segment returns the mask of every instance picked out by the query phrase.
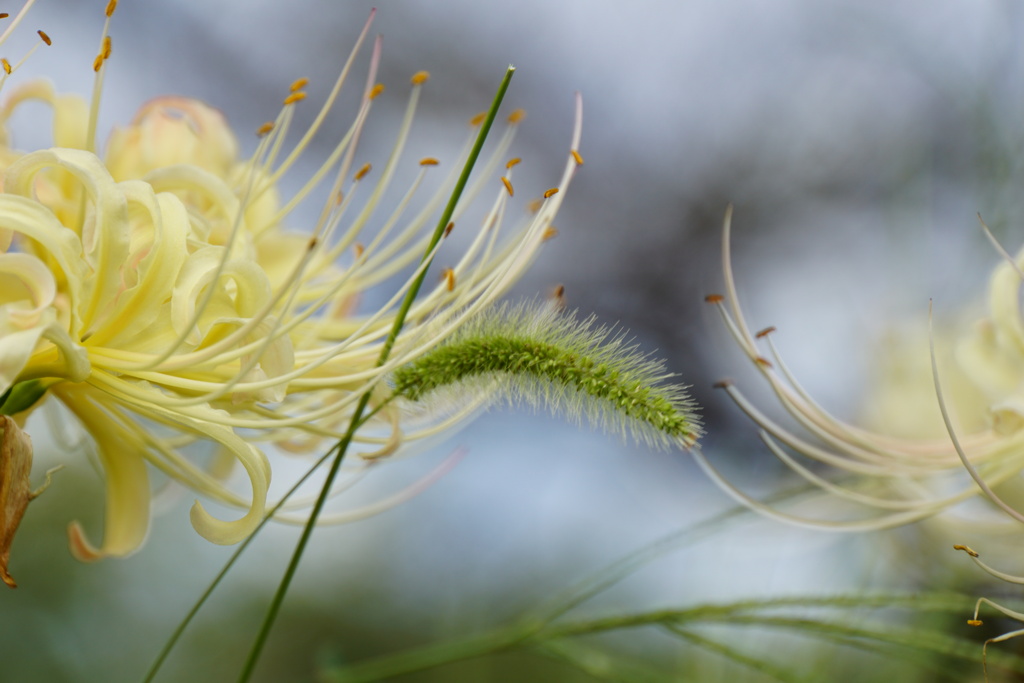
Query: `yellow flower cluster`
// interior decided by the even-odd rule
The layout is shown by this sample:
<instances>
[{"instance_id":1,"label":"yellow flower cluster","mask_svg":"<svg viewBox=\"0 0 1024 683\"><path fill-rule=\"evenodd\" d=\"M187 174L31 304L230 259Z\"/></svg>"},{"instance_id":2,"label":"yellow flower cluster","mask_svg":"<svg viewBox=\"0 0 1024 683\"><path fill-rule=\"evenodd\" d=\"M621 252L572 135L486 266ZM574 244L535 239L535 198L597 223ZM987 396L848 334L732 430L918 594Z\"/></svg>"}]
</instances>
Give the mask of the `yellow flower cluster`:
<instances>
[{"instance_id":1,"label":"yellow flower cluster","mask_svg":"<svg viewBox=\"0 0 1024 683\"><path fill-rule=\"evenodd\" d=\"M126 555L141 546L150 523L150 465L211 500L244 508L243 517L227 520L212 516L197 500L190 515L197 532L214 543L232 544L246 537L265 516L271 468L260 442L298 451L341 436L360 396L372 390L373 422L357 436L366 455L391 453L400 442L446 427L430 423L418 431L404 426L382 378L423 354L500 297L521 276L542 243L554 233L551 223L579 162L580 108L561 180L516 227L504 227L513 164L504 164L520 112L515 114L452 218L473 237L460 255L447 252L444 240L435 248L450 265L437 285L415 302L387 365L375 366L398 304L418 272L435 222L460 172L476 130L441 180L435 158L409 162L402 156L427 73L414 75L405 117L380 172L356 163L357 144L368 114L384 88L374 84L380 51L374 47L357 117L295 197L281 198L277 184L309 147L351 73L368 24L312 125L290 149L285 140L296 107L307 96L305 79L293 84L278 118L262 127L254 156L240 159L236 138L219 112L200 102L175 96L144 104L131 124L112 133L101 156L93 147L98 87L93 102L54 93L49 83L26 83L11 93L0 111L0 124L24 101L48 102L54 113L53 148L24 153L15 151L5 130L0 140L0 394L35 380L75 416L94 440L108 482L105 527L101 545L91 544L78 524L69 526L72 551L83 560ZM245 469L252 495L241 496L189 457L195 441L211 442ZM284 227L295 207L314 191L327 195L314 225L296 233ZM377 310L356 312L361 293L397 275L403 281ZM493 196L481 222L459 221L473 197ZM410 186L391 198L398 168L420 166ZM100 80L111 45L105 33L96 68Z\"/></svg>"}]
</instances>

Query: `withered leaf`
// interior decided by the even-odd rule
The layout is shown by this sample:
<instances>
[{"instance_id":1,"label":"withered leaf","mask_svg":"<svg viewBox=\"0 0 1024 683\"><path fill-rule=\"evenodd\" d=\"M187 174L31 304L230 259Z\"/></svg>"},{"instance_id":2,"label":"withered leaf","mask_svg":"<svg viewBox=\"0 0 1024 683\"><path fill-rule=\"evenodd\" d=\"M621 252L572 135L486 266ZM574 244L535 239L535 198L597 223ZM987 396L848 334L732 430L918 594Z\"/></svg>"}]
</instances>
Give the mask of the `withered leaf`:
<instances>
[{"instance_id":1,"label":"withered leaf","mask_svg":"<svg viewBox=\"0 0 1024 683\"><path fill-rule=\"evenodd\" d=\"M39 492L31 492L29 478L32 465L32 444L30 436L22 430L10 416L0 415L0 428L2 432L0 439L0 579L13 589L17 584L7 569L11 545L28 504Z\"/></svg>"}]
</instances>

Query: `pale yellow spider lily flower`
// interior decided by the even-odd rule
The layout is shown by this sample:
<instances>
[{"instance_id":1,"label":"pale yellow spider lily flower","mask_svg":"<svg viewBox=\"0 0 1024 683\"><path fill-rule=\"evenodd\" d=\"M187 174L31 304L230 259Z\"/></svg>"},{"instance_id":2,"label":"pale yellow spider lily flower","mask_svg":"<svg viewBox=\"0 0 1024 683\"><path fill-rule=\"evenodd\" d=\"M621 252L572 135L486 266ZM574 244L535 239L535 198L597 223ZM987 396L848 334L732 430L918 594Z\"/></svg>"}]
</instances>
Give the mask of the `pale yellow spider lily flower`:
<instances>
[{"instance_id":1,"label":"pale yellow spider lily flower","mask_svg":"<svg viewBox=\"0 0 1024 683\"><path fill-rule=\"evenodd\" d=\"M789 370L772 342L774 327L753 333L739 302L730 257L731 209L726 216L723 239L724 294L707 297L718 309L732 335L797 425L796 430L779 423L750 401L735 383L724 382L720 385L761 429L761 438L773 454L825 496L814 496L814 507L793 508L768 505L743 492L719 472L701 452L694 453L700 466L733 498L768 515L791 523L849 531L890 527L923 519L946 511L984 491L972 478L987 482L985 496L992 498L991 488L1018 476L1024 466L1024 391L1024 332L1019 305L1020 276L1007 262L996 268L989 289L990 317L969 328L960 340L937 339L936 372L932 372L926 319L915 354L923 368L885 386L880 404L899 407L900 413L887 416L890 434L903 414L908 425L928 432L917 438L894 436L841 421L818 404ZM965 425L957 426L961 456L939 411L940 397L935 386L940 377L945 400L953 402L954 413L969 417ZM984 528L992 528L994 515L982 514ZM968 522L978 511L965 512ZM817 466L828 465L832 473ZM1017 259L1024 264L1024 251Z\"/></svg>"},{"instance_id":2,"label":"pale yellow spider lily flower","mask_svg":"<svg viewBox=\"0 0 1024 683\"><path fill-rule=\"evenodd\" d=\"M230 544L245 538L266 515L271 466L259 444L270 442L286 450L308 450L342 436L359 396L371 390L376 414L356 439L366 457L394 452L401 442L439 432L472 412L473 406L438 423L415 424L389 402L385 376L441 343L463 323L491 305L520 277L552 230L551 224L579 163L581 107L578 97L575 127L562 177L526 218L510 230L505 226L514 164L504 164L521 112L511 115L507 129L480 164L452 219L471 238L461 254L448 253L444 239L433 252L449 266L438 284L415 302L387 365L375 367L398 304L420 269L431 230L466 159L475 130L442 179L433 178L437 159L405 160L403 152L427 73L416 74L394 147L378 170L355 166L356 146L367 115L383 89L373 84L381 50L376 42L357 118L295 197L281 198L276 185L311 143L348 79L368 24L311 127L290 150L284 142L295 108L306 96L304 79L293 84L278 118L260 129L260 144L251 159L239 159L237 141L220 112L189 98L161 98L144 105L130 126L114 131L101 158L92 148L95 104L56 94L48 84L30 83L13 92L0 112L1 122L23 101L40 100L53 106L55 148L23 153L1 145L0 248L0 393L38 379L93 436L107 482L105 527L101 544L92 544L76 522L69 529L72 551L81 559L128 555L142 544L149 525L150 465L209 499L246 510L240 519L220 520L196 501L190 517L198 533L215 543ZM188 457L194 442L210 441L245 468L252 495L241 496ZM328 196L313 227L303 232L288 232L283 225L296 206L319 187ZM387 302L370 313L355 314L356 301L366 289L403 273L405 278ZM461 222L474 198L491 195L482 220ZM399 167L420 167L407 190L392 192ZM96 59L100 76L109 50Z\"/></svg>"}]
</instances>

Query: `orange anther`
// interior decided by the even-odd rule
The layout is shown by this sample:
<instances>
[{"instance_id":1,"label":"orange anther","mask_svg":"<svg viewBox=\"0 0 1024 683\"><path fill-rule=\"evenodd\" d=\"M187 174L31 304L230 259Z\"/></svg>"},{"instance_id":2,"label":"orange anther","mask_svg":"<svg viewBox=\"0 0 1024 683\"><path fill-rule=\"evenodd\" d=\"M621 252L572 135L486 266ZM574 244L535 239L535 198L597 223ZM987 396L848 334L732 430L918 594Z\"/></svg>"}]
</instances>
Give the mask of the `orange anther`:
<instances>
[{"instance_id":1,"label":"orange anther","mask_svg":"<svg viewBox=\"0 0 1024 683\"><path fill-rule=\"evenodd\" d=\"M537 213L543 205L543 200L539 199L535 199L528 204L527 208L530 213Z\"/></svg>"},{"instance_id":2,"label":"orange anther","mask_svg":"<svg viewBox=\"0 0 1024 683\"><path fill-rule=\"evenodd\" d=\"M272 131L274 127L274 123L271 121L267 121L260 126L257 130L256 133L258 137L262 137L266 135Z\"/></svg>"},{"instance_id":3,"label":"orange anther","mask_svg":"<svg viewBox=\"0 0 1024 683\"><path fill-rule=\"evenodd\" d=\"M553 226L548 226L544 231L542 235L542 240L547 241L557 236L559 231Z\"/></svg>"},{"instance_id":4,"label":"orange anther","mask_svg":"<svg viewBox=\"0 0 1024 683\"><path fill-rule=\"evenodd\" d=\"M514 196L514 190L512 185L508 178L501 176L501 180L505 187L510 197Z\"/></svg>"},{"instance_id":5,"label":"orange anther","mask_svg":"<svg viewBox=\"0 0 1024 683\"><path fill-rule=\"evenodd\" d=\"M583 159L577 150L573 149L571 153L577 165L583 165Z\"/></svg>"},{"instance_id":6,"label":"orange anther","mask_svg":"<svg viewBox=\"0 0 1024 683\"><path fill-rule=\"evenodd\" d=\"M971 620L967 620L967 624L973 626L979 626L983 625L983 621L975 619L969 619Z\"/></svg>"},{"instance_id":7,"label":"orange anther","mask_svg":"<svg viewBox=\"0 0 1024 683\"><path fill-rule=\"evenodd\" d=\"M455 287L456 281L454 270L450 268L445 268L442 273L442 279L446 282L446 287L449 292L453 291Z\"/></svg>"},{"instance_id":8,"label":"orange anther","mask_svg":"<svg viewBox=\"0 0 1024 683\"><path fill-rule=\"evenodd\" d=\"M724 296L719 294L713 294L707 295L704 299L706 303L710 303L715 304L720 303L724 300Z\"/></svg>"},{"instance_id":9,"label":"orange anther","mask_svg":"<svg viewBox=\"0 0 1024 683\"><path fill-rule=\"evenodd\" d=\"M366 163L357 171L354 177L354 181L359 181L369 173L372 167L370 163Z\"/></svg>"},{"instance_id":10,"label":"orange anther","mask_svg":"<svg viewBox=\"0 0 1024 683\"><path fill-rule=\"evenodd\" d=\"M428 81L430 77L429 72L425 71L420 71L412 76L411 81L412 85L420 85Z\"/></svg>"},{"instance_id":11,"label":"orange anther","mask_svg":"<svg viewBox=\"0 0 1024 683\"><path fill-rule=\"evenodd\" d=\"M959 544L955 544L953 547L954 550L964 551L969 555L976 558L980 556L978 553L969 547L964 545Z\"/></svg>"},{"instance_id":12,"label":"orange anther","mask_svg":"<svg viewBox=\"0 0 1024 683\"><path fill-rule=\"evenodd\" d=\"M564 298L565 290L565 286L561 284L554 286L552 292L553 298L561 300Z\"/></svg>"},{"instance_id":13,"label":"orange anther","mask_svg":"<svg viewBox=\"0 0 1024 683\"><path fill-rule=\"evenodd\" d=\"M455 226L455 222L449 222L444 231L443 236L444 237L446 238L451 233Z\"/></svg>"},{"instance_id":14,"label":"orange anther","mask_svg":"<svg viewBox=\"0 0 1024 683\"><path fill-rule=\"evenodd\" d=\"M546 199L551 197L559 192L559 188L552 188L547 190L543 194L543 198Z\"/></svg>"},{"instance_id":15,"label":"orange anther","mask_svg":"<svg viewBox=\"0 0 1024 683\"><path fill-rule=\"evenodd\" d=\"M48 34L41 30L36 31L44 43L48 46L52 45L52 41Z\"/></svg>"},{"instance_id":16,"label":"orange anther","mask_svg":"<svg viewBox=\"0 0 1024 683\"><path fill-rule=\"evenodd\" d=\"M480 112L472 117L469 122L471 126L477 126L481 124L485 120L486 116L486 112Z\"/></svg>"},{"instance_id":17,"label":"orange anther","mask_svg":"<svg viewBox=\"0 0 1024 683\"><path fill-rule=\"evenodd\" d=\"M94 72L98 72L101 68L103 64L104 60L102 53L96 56L93 63L93 68Z\"/></svg>"},{"instance_id":18,"label":"orange anther","mask_svg":"<svg viewBox=\"0 0 1024 683\"><path fill-rule=\"evenodd\" d=\"M526 113L524 109L517 109L510 113L507 120L511 124L516 124L520 122L525 119Z\"/></svg>"},{"instance_id":19,"label":"orange anther","mask_svg":"<svg viewBox=\"0 0 1024 683\"><path fill-rule=\"evenodd\" d=\"M365 248L362 244L358 242L354 244L353 248L355 255L356 259L361 258L365 250Z\"/></svg>"},{"instance_id":20,"label":"orange anther","mask_svg":"<svg viewBox=\"0 0 1024 683\"><path fill-rule=\"evenodd\" d=\"M112 16L117 6L117 0L109 0L109 1L105 9L105 16L108 17Z\"/></svg>"},{"instance_id":21,"label":"orange anther","mask_svg":"<svg viewBox=\"0 0 1024 683\"><path fill-rule=\"evenodd\" d=\"M10 16L9 13L3 12L5 13L0 13L0 19L8 18Z\"/></svg>"},{"instance_id":22,"label":"orange anther","mask_svg":"<svg viewBox=\"0 0 1024 683\"><path fill-rule=\"evenodd\" d=\"M0 58L0 64L6 74L12 74L12 68L9 62L6 58Z\"/></svg>"},{"instance_id":23,"label":"orange anther","mask_svg":"<svg viewBox=\"0 0 1024 683\"><path fill-rule=\"evenodd\" d=\"M302 100L306 98L307 94L302 91L296 91L288 95L283 101L283 105L287 106L291 104Z\"/></svg>"},{"instance_id":24,"label":"orange anther","mask_svg":"<svg viewBox=\"0 0 1024 683\"><path fill-rule=\"evenodd\" d=\"M436 166L440 163L438 159L431 157L426 157L421 159L419 163L420 166Z\"/></svg>"},{"instance_id":25,"label":"orange anther","mask_svg":"<svg viewBox=\"0 0 1024 683\"><path fill-rule=\"evenodd\" d=\"M103 42L101 53L103 60L109 59L112 51L112 40L110 36L105 36Z\"/></svg>"},{"instance_id":26,"label":"orange anther","mask_svg":"<svg viewBox=\"0 0 1024 683\"><path fill-rule=\"evenodd\" d=\"M759 339L763 338L777 330L776 326L770 326L760 331L755 334L755 337Z\"/></svg>"},{"instance_id":27,"label":"orange anther","mask_svg":"<svg viewBox=\"0 0 1024 683\"><path fill-rule=\"evenodd\" d=\"M762 357L757 357L754 360L755 364L765 368L771 369L773 367L770 361Z\"/></svg>"},{"instance_id":28,"label":"orange anther","mask_svg":"<svg viewBox=\"0 0 1024 683\"><path fill-rule=\"evenodd\" d=\"M305 77L301 77L292 83L289 88L290 92L295 92L302 89L309 83L309 79Z\"/></svg>"},{"instance_id":29,"label":"orange anther","mask_svg":"<svg viewBox=\"0 0 1024 683\"><path fill-rule=\"evenodd\" d=\"M720 389L724 389L729 387L733 385L733 381L729 379L725 379L720 381L713 384L713 388Z\"/></svg>"},{"instance_id":30,"label":"orange anther","mask_svg":"<svg viewBox=\"0 0 1024 683\"><path fill-rule=\"evenodd\" d=\"M385 86L380 83L376 83L372 88L368 96L369 101L374 99L384 92Z\"/></svg>"},{"instance_id":31,"label":"orange anther","mask_svg":"<svg viewBox=\"0 0 1024 683\"><path fill-rule=\"evenodd\" d=\"M506 164L506 169L510 169L521 162L521 158L517 157L516 158L510 159Z\"/></svg>"}]
</instances>

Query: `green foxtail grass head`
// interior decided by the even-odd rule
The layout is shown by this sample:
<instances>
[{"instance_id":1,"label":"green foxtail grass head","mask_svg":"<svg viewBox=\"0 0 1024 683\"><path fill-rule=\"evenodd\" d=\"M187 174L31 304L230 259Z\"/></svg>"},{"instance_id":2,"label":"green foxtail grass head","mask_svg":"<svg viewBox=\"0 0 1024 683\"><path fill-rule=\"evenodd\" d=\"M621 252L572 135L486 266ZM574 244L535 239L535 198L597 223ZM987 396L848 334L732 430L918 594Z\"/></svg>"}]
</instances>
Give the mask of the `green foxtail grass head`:
<instances>
[{"instance_id":1,"label":"green foxtail grass head","mask_svg":"<svg viewBox=\"0 0 1024 683\"><path fill-rule=\"evenodd\" d=\"M611 433L630 434L639 441L662 447L674 445L692 446L700 436L700 421L695 413L696 407L682 385L665 382L672 377L661 362L641 353L623 332L597 324L594 316L579 320L574 313L562 313L553 305L530 302L498 306L466 323L447 342L394 372L394 392L412 401L428 404L433 408L487 393L512 403L523 403L563 414L575 422L587 421Z\"/></svg>"}]
</instances>

